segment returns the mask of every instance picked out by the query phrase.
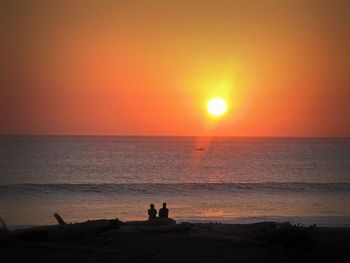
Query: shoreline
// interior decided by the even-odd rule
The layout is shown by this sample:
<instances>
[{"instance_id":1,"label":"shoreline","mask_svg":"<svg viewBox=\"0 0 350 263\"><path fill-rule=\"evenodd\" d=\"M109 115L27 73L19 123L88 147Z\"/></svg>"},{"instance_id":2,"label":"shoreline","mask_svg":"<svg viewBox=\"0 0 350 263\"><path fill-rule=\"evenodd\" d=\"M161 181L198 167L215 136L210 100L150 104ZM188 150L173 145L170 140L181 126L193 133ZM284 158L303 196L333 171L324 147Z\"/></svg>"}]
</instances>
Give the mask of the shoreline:
<instances>
[{"instance_id":1,"label":"shoreline","mask_svg":"<svg viewBox=\"0 0 350 263\"><path fill-rule=\"evenodd\" d=\"M272 221L278 223L289 222L294 225L299 225L304 227L308 227L312 225L315 225L319 227L340 228L350 228L350 215L339 215L337 216L269 216L247 217L240 217L227 219L213 218L209 219L199 218L174 218L177 223L187 222L191 224L204 223L214 223L231 225L240 224L251 224L268 221ZM54 225L53 221L50 220L50 222L41 224L17 224L13 225L9 222L6 221L7 227L11 230L31 228L35 227L39 227L43 225ZM79 223L79 221L73 221L70 223ZM140 220L138 217L133 220ZM97 218L91 220L99 220Z\"/></svg>"}]
</instances>

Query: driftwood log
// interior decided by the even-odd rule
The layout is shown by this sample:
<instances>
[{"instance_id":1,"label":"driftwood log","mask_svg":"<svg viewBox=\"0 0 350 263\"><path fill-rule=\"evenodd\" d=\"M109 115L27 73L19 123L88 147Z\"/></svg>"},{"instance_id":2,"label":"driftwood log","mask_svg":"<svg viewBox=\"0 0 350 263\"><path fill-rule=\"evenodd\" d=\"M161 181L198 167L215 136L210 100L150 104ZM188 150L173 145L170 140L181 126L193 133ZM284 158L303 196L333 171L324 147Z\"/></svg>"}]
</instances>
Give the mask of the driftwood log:
<instances>
[{"instance_id":1,"label":"driftwood log","mask_svg":"<svg viewBox=\"0 0 350 263\"><path fill-rule=\"evenodd\" d=\"M123 225L126 226L158 226L171 225L175 225L176 223L176 221L174 219L170 218L155 218L155 219L143 221L133 221L123 222Z\"/></svg>"},{"instance_id":2,"label":"driftwood log","mask_svg":"<svg viewBox=\"0 0 350 263\"><path fill-rule=\"evenodd\" d=\"M119 228L121 226L122 222L117 219L113 219L109 220L105 219L99 220L89 220L85 222L81 223L70 224L66 224L62 217L55 213L54 215L57 220L59 224L55 225L44 226L14 231L11 235L14 238L29 241L55 241L77 239L92 237L107 230Z\"/></svg>"},{"instance_id":3,"label":"driftwood log","mask_svg":"<svg viewBox=\"0 0 350 263\"><path fill-rule=\"evenodd\" d=\"M59 225L52 225L29 228L29 229L16 230L10 233L10 236L18 240L42 242L45 241L53 241L76 240L86 238L92 238L102 233L114 235L121 232L157 233L166 232L180 232L189 230L191 226L188 223L176 224L176 221L170 218L166 218L143 221L135 221L123 222L117 219L113 219L109 220L105 219L97 220L90 220L81 223L67 224L59 214L55 213L54 215Z\"/></svg>"},{"instance_id":4,"label":"driftwood log","mask_svg":"<svg viewBox=\"0 0 350 263\"><path fill-rule=\"evenodd\" d=\"M66 224L64 220L62 218L58 213L55 213L54 216L58 222L59 225L65 225Z\"/></svg>"},{"instance_id":5,"label":"driftwood log","mask_svg":"<svg viewBox=\"0 0 350 263\"><path fill-rule=\"evenodd\" d=\"M9 231L5 223L2 219L3 218L0 218L0 222L2 227L2 231L0 232L8 233L6 232L10 232Z\"/></svg>"}]
</instances>

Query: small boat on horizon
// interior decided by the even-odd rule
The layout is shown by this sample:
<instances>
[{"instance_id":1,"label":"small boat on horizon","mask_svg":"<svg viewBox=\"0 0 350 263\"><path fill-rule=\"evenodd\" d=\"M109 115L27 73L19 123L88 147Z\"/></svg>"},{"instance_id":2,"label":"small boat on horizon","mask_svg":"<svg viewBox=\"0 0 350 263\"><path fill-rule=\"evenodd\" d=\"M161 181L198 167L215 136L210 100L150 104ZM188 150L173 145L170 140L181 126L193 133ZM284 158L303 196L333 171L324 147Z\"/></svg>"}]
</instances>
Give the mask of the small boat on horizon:
<instances>
[{"instance_id":1,"label":"small boat on horizon","mask_svg":"<svg viewBox=\"0 0 350 263\"><path fill-rule=\"evenodd\" d=\"M205 148L201 147L197 148L194 149L197 151L205 151Z\"/></svg>"}]
</instances>

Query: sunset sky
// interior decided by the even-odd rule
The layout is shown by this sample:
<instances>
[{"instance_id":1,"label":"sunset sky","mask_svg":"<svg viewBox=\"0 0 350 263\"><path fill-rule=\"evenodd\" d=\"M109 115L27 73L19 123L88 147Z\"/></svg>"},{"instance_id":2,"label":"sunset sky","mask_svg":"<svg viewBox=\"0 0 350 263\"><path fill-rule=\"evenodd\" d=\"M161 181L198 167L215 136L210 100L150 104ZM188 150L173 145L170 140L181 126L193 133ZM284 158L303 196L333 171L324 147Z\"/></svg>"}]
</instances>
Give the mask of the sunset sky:
<instances>
[{"instance_id":1,"label":"sunset sky","mask_svg":"<svg viewBox=\"0 0 350 263\"><path fill-rule=\"evenodd\" d=\"M0 8L1 35L0 52L0 134L129 135L180 135L255 136L350 136L350 1L261 1L204 1L127 0L123 1L1 1ZM207 113L207 102L215 96L224 99L227 105L227 112L219 118L214 118Z\"/></svg>"}]
</instances>

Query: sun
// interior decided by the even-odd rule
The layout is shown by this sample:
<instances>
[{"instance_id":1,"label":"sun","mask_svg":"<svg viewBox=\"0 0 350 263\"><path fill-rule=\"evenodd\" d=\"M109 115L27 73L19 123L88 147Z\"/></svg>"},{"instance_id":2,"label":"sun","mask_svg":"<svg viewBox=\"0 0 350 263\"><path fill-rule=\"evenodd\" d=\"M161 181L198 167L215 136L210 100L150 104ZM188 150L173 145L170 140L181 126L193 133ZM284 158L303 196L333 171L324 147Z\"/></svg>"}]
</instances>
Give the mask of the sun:
<instances>
[{"instance_id":1,"label":"sun","mask_svg":"<svg viewBox=\"0 0 350 263\"><path fill-rule=\"evenodd\" d=\"M226 112L227 108L226 102L223 99L219 98L213 98L208 102L207 109L210 114L216 116L220 116L224 114Z\"/></svg>"}]
</instances>

